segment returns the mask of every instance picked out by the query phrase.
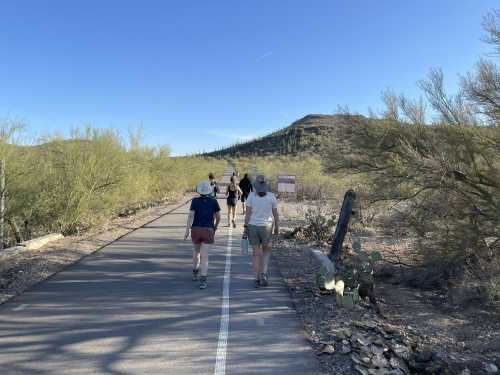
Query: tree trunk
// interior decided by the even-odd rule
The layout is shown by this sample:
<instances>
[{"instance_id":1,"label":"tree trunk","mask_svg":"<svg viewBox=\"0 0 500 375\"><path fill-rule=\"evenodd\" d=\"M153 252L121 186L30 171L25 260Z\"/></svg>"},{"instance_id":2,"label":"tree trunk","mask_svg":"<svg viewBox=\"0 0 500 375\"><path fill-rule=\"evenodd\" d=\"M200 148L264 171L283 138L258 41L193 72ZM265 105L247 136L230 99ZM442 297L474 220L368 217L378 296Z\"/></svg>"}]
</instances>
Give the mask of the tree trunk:
<instances>
[{"instance_id":1,"label":"tree trunk","mask_svg":"<svg viewBox=\"0 0 500 375\"><path fill-rule=\"evenodd\" d=\"M24 237L26 240L30 240L32 237L31 229L30 227L30 223L28 219L25 219L24 222L24 229L23 231Z\"/></svg>"},{"instance_id":2,"label":"tree trunk","mask_svg":"<svg viewBox=\"0 0 500 375\"><path fill-rule=\"evenodd\" d=\"M7 218L7 221L13 233L16 240L16 244L18 244L22 242L23 241L18 227L15 221L15 219Z\"/></svg>"},{"instance_id":3,"label":"tree trunk","mask_svg":"<svg viewBox=\"0 0 500 375\"><path fill-rule=\"evenodd\" d=\"M354 203L356 199L356 193L352 190L348 190L345 194L341 210L337 224L336 228L333 242L329 256L330 259L335 262L339 262L341 259L343 242L349 226L349 222L352 215L352 211Z\"/></svg>"}]
</instances>

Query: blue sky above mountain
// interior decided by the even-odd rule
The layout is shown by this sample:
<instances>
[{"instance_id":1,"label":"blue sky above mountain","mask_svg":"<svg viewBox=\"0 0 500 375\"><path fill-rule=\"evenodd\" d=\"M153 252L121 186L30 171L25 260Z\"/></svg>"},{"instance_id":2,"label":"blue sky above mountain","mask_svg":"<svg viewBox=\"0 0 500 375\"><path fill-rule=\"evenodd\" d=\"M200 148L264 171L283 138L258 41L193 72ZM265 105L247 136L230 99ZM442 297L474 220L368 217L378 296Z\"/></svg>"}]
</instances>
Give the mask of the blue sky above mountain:
<instances>
[{"instance_id":1,"label":"blue sky above mountain","mask_svg":"<svg viewBox=\"0 0 500 375\"><path fill-rule=\"evenodd\" d=\"M309 113L333 113L338 105L345 105L362 113L380 106L380 92L387 87L413 95L419 95L415 82L424 77L430 67L443 67L450 90L456 89L459 73L465 73L489 49L482 41L481 19L497 4L493 1L424 0L419 2L389 1L317 1L313 2L266 0L248 2L214 1L117 1L8 0L1 2L0 45L0 117L25 121L32 133L40 135L57 131L67 133L70 128L90 123L98 127L113 127L124 133L131 127L143 126L146 142L151 145L170 144L176 154L207 150L278 129Z\"/></svg>"}]
</instances>

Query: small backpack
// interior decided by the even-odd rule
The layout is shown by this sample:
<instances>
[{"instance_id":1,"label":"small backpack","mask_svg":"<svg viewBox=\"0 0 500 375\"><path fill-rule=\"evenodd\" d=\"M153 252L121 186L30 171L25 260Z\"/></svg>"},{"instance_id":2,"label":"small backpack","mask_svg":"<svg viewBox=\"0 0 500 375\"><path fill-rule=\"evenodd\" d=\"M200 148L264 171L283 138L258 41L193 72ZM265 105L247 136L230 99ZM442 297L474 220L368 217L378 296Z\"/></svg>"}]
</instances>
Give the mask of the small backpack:
<instances>
[{"instance_id":1,"label":"small backpack","mask_svg":"<svg viewBox=\"0 0 500 375\"><path fill-rule=\"evenodd\" d=\"M213 181L215 182L212 182L211 184L213 187L213 196L215 197L218 192L219 192L219 188L218 187L217 182Z\"/></svg>"}]
</instances>

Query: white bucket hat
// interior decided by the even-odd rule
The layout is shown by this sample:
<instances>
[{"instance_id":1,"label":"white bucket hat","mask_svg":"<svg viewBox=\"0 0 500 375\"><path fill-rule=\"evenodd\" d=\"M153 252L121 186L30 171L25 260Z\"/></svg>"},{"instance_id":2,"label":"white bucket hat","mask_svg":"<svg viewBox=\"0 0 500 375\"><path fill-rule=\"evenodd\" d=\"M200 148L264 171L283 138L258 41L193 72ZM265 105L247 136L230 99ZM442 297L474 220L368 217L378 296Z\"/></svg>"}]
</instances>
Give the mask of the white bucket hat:
<instances>
[{"instance_id":1,"label":"white bucket hat","mask_svg":"<svg viewBox=\"0 0 500 375\"><path fill-rule=\"evenodd\" d=\"M269 191L269 187L266 179L265 176L261 175L258 175L255 180L254 185L253 183L256 193L262 193L267 192Z\"/></svg>"},{"instance_id":2,"label":"white bucket hat","mask_svg":"<svg viewBox=\"0 0 500 375\"><path fill-rule=\"evenodd\" d=\"M212 194L213 190L213 186L211 185L209 181L201 181L197 186L196 191L201 195L208 195Z\"/></svg>"}]
</instances>

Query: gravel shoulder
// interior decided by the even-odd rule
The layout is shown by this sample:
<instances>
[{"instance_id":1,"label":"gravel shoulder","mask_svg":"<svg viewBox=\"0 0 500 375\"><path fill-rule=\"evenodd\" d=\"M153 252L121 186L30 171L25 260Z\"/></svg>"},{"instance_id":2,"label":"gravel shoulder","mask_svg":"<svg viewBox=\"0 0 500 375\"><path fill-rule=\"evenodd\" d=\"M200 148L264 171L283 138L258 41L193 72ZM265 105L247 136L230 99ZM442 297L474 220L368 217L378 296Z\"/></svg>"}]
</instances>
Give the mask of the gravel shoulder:
<instances>
[{"instance_id":1,"label":"gravel shoulder","mask_svg":"<svg viewBox=\"0 0 500 375\"><path fill-rule=\"evenodd\" d=\"M48 244L37 250L17 249L15 251L7 250L0 252L0 304L1 304L78 261L84 257L97 251L111 242L163 215L187 201L191 196L185 196L179 201L150 208L140 211L133 215L126 217L117 217L111 220L106 226L92 230L80 236L70 236Z\"/></svg>"},{"instance_id":2,"label":"gravel shoulder","mask_svg":"<svg viewBox=\"0 0 500 375\"><path fill-rule=\"evenodd\" d=\"M315 282L320 267L310 250L312 244L281 238L274 241L273 260L279 268L291 296L298 315L304 326L309 341L320 361L325 374L496 374L500 363L500 322L498 311L476 304L464 307L455 304L437 291L425 291L399 284L389 277L378 278L375 285L375 293L381 311L379 315L368 302L364 302L352 309L337 308L335 295L320 290ZM296 207L297 203L284 203L281 208L283 226L291 229L303 224L300 215L305 209ZM393 255L394 247L387 251ZM383 251L378 244L371 244Z\"/></svg>"}]
</instances>

